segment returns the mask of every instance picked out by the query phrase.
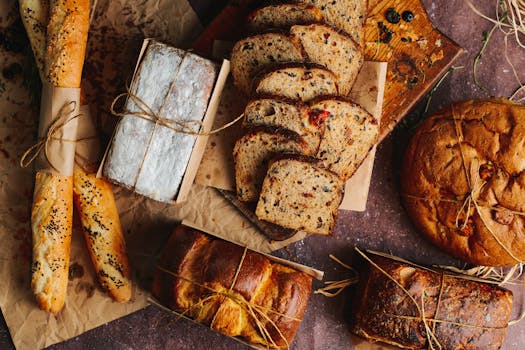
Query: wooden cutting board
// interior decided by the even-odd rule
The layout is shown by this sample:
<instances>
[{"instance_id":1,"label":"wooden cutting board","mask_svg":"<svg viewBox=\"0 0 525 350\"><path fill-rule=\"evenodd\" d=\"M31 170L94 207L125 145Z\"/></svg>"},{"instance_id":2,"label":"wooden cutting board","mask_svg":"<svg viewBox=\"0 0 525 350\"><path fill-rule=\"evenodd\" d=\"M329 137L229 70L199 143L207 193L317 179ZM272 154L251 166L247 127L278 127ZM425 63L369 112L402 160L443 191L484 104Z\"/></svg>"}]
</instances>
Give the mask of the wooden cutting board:
<instances>
[{"instance_id":1,"label":"wooden cutting board","mask_svg":"<svg viewBox=\"0 0 525 350\"><path fill-rule=\"evenodd\" d=\"M365 49L366 60L389 62L383 106L383 113L381 122L380 141L384 139L407 114L414 105L430 90L443 73L451 66L453 62L463 51L457 44L433 27L420 0L369 0L369 8L365 33L366 42ZM193 45L194 50L201 55L211 57L214 45L219 41L236 41L243 35L243 25L248 14L254 7L255 0L238 0L225 7L221 13L214 19ZM388 8L394 8L400 15L407 10L411 11L414 15L413 21L409 22L401 21L396 24L392 24L387 21L385 16ZM380 40L383 36L380 26L385 27L392 32L390 42L384 42Z\"/></svg>"}]
</instances>

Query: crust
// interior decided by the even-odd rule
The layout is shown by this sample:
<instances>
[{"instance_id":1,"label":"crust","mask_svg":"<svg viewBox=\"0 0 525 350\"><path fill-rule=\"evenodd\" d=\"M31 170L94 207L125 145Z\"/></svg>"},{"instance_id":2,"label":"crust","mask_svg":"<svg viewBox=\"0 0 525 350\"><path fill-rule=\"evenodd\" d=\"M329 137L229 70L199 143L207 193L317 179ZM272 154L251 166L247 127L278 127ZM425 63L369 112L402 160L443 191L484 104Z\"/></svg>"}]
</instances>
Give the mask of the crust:
<instances>
[{"instance_id":1,"label":"crust","mask_svg":"<svg viewBox=\"0 0 525 350\"><path fill-rule=\"evenodd\" d=\"M49 12L49 0L40 1L38 0L19 0L20 13L22 21L27 32L35 59L41 80L45 80L44 72L46 43L46 35Z\"/></svg>"},{"instance_id":2,"label":"crust","mask_svg":"<svg viewBox=\"0 0 525 350\"><path fill-rule=\"evenodd\" d=\"M71 235L72 234L73 180L71 176L38 172L36 178L31 221L32 225L33 247L32 279L31 284L40 308L48 312L57 313L61 310L65 302L68 279Z\"/></svg>"},{"instance_id":3,"label":"crust","mask_svg":"<svg viewBox=\"0 0 525 350\"><path fill-rule=\"evenodd\" d=\"M96 178L96 174L87 174L77 166L74 171L74 194L75 204L78 210L86 242L94 268L101 286L118 302L127 302L131 297L131 289L130 270L126 252L125 242L111 185L104 179Z\"/></svg>"},{"instance_id":4,"label":"crust","mask_svg":"<svg viewBox=\"0 0 525 350\"><path fill-rule=\"evenodd\" d=\"M51 0L49 22L47 29L47 40L45 56L45 73L46 79L55 86L62 87L70 87L75 88L80 86L81 77L85 54L89 22L89 0Z\"/></svg>"}]
</instances>

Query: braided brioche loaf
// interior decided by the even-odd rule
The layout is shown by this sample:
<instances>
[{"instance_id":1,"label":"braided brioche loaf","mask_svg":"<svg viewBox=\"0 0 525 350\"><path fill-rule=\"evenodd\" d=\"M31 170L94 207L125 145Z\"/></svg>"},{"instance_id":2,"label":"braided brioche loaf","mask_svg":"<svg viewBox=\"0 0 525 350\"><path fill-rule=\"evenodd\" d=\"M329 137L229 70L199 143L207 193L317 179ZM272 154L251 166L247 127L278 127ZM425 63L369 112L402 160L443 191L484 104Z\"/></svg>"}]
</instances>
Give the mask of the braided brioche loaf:
<instances>
[{"instance_id":1,"label":"braided brioche loaf","mask_svg":"<svg viewBox=\"0 0 525 350\"><path fill-rule=\"evenodd\" d=\"M169 240L155 275L152 292L155 298L170 308L231 337L241 337L252 343L284 348L292 342L306 309L311 289L312 278L304 273L271 261L262 255L228 242L213 238L198 231L181 225L176 228ZM257 322L249 311L249 307L256 310ZM267 332L270 338L266 338L261 334Z\"/></svg>"}]
</instances>

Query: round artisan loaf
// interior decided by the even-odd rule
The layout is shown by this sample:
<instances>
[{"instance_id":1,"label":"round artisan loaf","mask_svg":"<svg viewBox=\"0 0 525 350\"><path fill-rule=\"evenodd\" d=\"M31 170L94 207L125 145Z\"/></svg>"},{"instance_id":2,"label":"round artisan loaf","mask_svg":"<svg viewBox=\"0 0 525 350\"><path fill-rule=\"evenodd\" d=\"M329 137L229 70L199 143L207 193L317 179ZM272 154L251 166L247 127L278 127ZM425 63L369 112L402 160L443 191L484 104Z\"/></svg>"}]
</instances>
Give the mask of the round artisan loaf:
<instances>
[{"instance_id":1,"label":"round artisan loaf","mask_svg":"<svg viewBox=\"0 0 525 350\"><path fill-rule=\"evenodd\" d=\"M402 197L409 215L418 229L424 233L437 245L458 258L475 264L493 266L510 266L525 260L525 107L500 99L474 100L455 104L429 118L418 128L407 149L402 170Z\"/></svg>"}]
</instances>

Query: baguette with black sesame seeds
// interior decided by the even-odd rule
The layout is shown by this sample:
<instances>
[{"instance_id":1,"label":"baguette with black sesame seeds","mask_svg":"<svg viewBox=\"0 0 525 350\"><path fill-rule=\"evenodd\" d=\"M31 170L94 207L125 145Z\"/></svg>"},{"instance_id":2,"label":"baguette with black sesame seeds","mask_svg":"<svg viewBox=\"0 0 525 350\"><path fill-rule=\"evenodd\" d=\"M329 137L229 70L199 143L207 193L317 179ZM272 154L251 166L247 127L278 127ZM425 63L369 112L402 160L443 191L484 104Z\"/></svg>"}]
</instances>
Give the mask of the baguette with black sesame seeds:
<instances>
[{"instance_id":1,"label":"baguette with black sesame seeds","mask_svg":"<svg viewBox=\"0 0 525 350\"><path fill-rule=\"evenodd\" d=\"M33 256L31 285L39 307L47 312L58 313L64 306L67 288L72 228L73 204L73 176L45 171L38 171L36 177L31 218L33 245ZM38 1L20 0L20 9L23 22L27 30L42 80L57 87L79 88L84 60L89 22L89 0L64 0Z\"/></svg>"}]
</instances>

